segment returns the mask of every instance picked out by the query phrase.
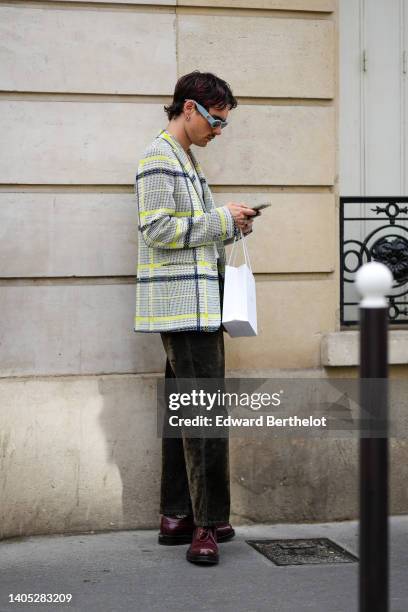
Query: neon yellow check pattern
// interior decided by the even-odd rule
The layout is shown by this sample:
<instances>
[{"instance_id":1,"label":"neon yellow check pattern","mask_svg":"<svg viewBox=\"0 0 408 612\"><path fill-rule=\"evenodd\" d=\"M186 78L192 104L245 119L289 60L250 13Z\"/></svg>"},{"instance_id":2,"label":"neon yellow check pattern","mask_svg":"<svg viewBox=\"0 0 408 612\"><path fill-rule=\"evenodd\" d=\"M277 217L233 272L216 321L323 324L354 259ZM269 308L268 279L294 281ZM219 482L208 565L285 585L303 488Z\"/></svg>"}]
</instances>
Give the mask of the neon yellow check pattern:
<instances>
[{"instance_id":1,"label":"neon yellow check pattern","mask_svg":"<svg viewBox=\"0 0 408 612\"><path fill-rule=\"evenodd\" d=\"M162 130L147 149L139 163L135 180L135 189L138 219L138 256L136 282L136 310L134 318L134 331L141 332L180 331L184 330L215 331L221 326L221 312L218 274L225 272L225 245L239 235L228 207L215 207L214 201L201 167L191 152L191 156L202 185L204 198L200 197L201 190L194 184L195 176L189 157L174 137L167 130ZM217 247L219 256L218 262L214 250L214 243Z\"/></svg>"}]
</instances>

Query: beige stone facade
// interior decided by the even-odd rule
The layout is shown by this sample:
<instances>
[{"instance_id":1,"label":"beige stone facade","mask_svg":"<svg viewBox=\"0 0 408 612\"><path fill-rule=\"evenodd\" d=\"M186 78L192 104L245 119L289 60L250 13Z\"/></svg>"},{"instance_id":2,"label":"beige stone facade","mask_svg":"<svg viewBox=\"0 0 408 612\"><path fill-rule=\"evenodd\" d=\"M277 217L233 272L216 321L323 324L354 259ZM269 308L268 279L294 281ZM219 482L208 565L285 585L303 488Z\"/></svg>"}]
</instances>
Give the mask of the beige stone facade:
<instances>
[{"instance_id":1,"label":"beige stone facade","mask_svg":"<svg viewBox=\"0 0 408 612\"><path fill-rule=\"evenodd\" d=\"M0 7L0 127L3 145L0 149L1 270L0 387L0 453L4 460L0 473L0 535L156 526L161 444L155 432L155 383L163 373L165 356L158 334L134 334L133 325L137 244L137 224L133 185L137 162L142 150L168 122L162 107L170 101L177 77L194 69L212 71L229 82L240 104L231 114L229 129L206 150L194 149L211 184L217 206L233 201L273 203L256 222L248 243L257 285L259 334L256 338L226 339L228 371L253 376L257 369L278 377L356 375L355 348L342 349L339 321L338 194L338 8L336 0L127 0L66 2L10 2ZM349 441L266 442L233 440L231 458L233 517L236 521L324 520L356 517L356 445ZM401 476L394 475L393 512L407 511L408 499ZM395 457L406 462L408 447L401 441L394 443ZM395 363L402 364L408 352L401 350Z\"/></svg>"}]
</instances>

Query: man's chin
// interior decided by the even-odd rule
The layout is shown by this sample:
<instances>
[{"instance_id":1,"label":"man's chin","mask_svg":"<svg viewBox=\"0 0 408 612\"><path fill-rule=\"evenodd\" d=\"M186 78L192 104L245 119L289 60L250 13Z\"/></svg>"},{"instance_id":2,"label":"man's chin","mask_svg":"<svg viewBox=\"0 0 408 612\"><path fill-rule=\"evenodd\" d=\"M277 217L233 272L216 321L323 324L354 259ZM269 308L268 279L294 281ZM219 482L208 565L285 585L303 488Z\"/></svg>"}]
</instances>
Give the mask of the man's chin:
<instances>
[{"instance_id":1,"label":"man's chin","mask_svg":"<svg viewBox=\"0 0 408 612\"><path fill-rule=\"evenodd\" d=\"M196 146L202 147L206 147L211 140L207 139L209 138L207 137L204 138L199 140L200 141L194 142L192 143Z\"/></svg>"}]
</instances>

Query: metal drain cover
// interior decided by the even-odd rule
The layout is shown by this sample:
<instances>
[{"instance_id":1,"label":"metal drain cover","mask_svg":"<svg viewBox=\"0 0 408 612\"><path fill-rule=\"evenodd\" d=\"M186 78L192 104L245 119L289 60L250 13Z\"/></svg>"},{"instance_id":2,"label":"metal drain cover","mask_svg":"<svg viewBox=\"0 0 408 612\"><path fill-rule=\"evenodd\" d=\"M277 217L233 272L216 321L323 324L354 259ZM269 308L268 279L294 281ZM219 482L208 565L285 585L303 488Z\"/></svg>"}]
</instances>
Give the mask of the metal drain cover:
<instances>
[{"instance_id":1,"label":"metal drain cover","mask_svg":"<svg viewBox=\"0 0 408 612\"><path fill-rule=\"evenodd\" d=\"M271 540L246 540L247 543L274 563L279 566L290 565L316 564L341 563L346 563L358 561L358 557L347 551L327 538L318 538L316 539L293 539Z\"/></svg>"}]
</instances>

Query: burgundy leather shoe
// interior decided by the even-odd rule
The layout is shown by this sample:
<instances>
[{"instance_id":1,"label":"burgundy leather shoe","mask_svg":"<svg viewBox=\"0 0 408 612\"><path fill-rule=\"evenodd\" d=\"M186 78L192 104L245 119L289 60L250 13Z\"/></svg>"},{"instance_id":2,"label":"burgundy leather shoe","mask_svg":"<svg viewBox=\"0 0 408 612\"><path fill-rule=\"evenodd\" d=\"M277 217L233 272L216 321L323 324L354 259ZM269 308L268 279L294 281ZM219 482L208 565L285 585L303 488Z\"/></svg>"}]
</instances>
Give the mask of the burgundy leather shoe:
<instances>
[{"instance_id":1,"label":"burgundy leather shoe","mask_svg":"<svg viewBox=\"0 0 408 612\"><path fill-rule=\"evenodd\" d=\"M193 533L192 542L186 554L187 560L193 563L213 564L217 564L219 559L217 542L216 527L199 527L201 526L195 528Z\"/></svg>"},{"instance_id":2,"label":"burgundy leather shoe","mask_svg":"<svg viewBox=\"0 0 408 612\"><path fill-rule=\"evenodd\" d=\"M235 536L235 532L230 523L223 523L218 525L217 524L216 530L217 538L217 542L223 542L227 541L231 539Z\"/></svg>"},{"instance_id":3,"label":"burgundy leather shoe","mask_svg":"<svg viewBox=\"0 0 408 612\"><path fill-rule=\"evenodd\" d=\"M192 515L182 518L178 518L162 515L161 519L160 528L158 539L159 544L168 545L175 545L189 543L192 541L193 532L195 527L193 517ZM217 538L217 542L224 542L229 540L234 537L235 531L229 523L224 523L217 526L216 530Z\"/></svg>"},{"instance_id":4,"label":"burgundy leather shoe","mask_svg":"<svg viewBox=\"0 0 408 612\"><path fill-rule=\"evenodd\" d=\"M194 529L194 523L193 518L191 515L181 518L179 518L162 515L161 519L160 528L158 539L159 544L168 545L175 545L189 543L191 542Z\"/></svg>"}]
</instances>

